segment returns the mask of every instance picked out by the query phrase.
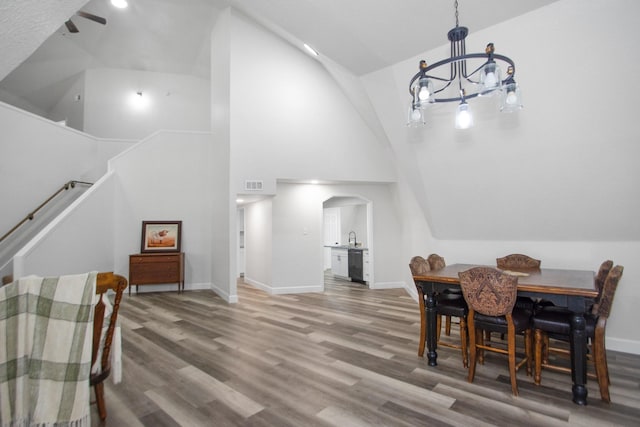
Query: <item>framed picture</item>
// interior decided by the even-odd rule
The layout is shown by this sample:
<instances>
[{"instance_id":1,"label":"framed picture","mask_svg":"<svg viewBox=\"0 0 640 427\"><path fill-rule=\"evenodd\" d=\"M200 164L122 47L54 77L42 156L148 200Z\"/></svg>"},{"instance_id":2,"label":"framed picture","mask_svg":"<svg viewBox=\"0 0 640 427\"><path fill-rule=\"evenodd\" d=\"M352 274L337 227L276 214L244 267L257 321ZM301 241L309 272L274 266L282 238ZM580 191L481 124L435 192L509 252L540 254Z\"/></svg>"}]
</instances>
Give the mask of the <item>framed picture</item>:
<instances>
[{"instance_id":1,"label":"framed picture","mask_svg":"<svg viewBox=\"0 0 640 427\"><path fill-rule=\"evenodd\" d=\"M142 221L141 253L166 252L180 252L181 248L181 231L182 221Z\"/></svg>"}]
</instances>

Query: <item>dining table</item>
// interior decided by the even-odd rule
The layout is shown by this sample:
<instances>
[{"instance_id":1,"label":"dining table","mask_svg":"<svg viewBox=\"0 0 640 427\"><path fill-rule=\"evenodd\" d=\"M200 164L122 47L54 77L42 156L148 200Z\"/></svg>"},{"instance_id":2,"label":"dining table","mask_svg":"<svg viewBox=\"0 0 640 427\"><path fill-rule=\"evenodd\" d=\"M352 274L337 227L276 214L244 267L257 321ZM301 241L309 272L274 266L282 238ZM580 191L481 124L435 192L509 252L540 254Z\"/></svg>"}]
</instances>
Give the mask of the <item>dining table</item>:
<instances>
[{"instance_id":1,"label":"dining table","mask_svg":"<svg viewBox=\"0 0 640 427\"><path fill-rule=\"evenodd\" d=\"M536 299L543 299L561 307L565 307L572 311L570 346L573 402L580 405L587 405L587 342L585 312L598 294L594 284L595 272L587 270L555 269L544 268L540 269L510 269L506 272L518 276L517 296L526 296ZM428 362L429 366L437 366L437 303L436 294L447 289L460 287L459 273L481 265L471 264L452 264L438 270L433 270L423 275L413 276L414 282L419 291L424 297L424 309L421 314L421 349L426 341Z\"/></svg>"}]
</instances>

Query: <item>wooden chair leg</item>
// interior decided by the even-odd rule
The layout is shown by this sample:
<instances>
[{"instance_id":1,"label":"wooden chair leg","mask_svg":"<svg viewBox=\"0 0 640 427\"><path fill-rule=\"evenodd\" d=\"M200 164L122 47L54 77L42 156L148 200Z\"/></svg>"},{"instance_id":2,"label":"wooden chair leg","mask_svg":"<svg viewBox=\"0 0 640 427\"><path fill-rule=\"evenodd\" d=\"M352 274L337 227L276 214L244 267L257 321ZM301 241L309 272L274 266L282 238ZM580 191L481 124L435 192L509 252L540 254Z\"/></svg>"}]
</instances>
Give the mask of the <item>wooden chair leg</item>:
<instances>
[{"instance_id":1,"label":"wooden chair leg","mask_svg":"<svg viewBox=\"0 0 640 427\"><path fill-rule=\"evenodd\" d=\"M538 329L535 329L534 336L535 359L534 382L537 386L541 384L542 355L542 348L544 339L542 330Z\"/></svg>"},{"instance_id":2,"label":"wooden chair leg","mask_svg":"<svg viewBox=\"0 0 640 427\"><path fill-rule=\"evenodd\" d=\"M420 304L419 304L421 316L420 317L420 339L418 351L418 356L423 357L425 349L426 339L426 313L425 309L424 300L422 295L420 292L419 296L420 300Z\"/></svg>"},{"instance_id":3,"label":"wooden chair leg","mask_svg":"<svg viewBox=\"0 0 640 427\"><path fill-rule=\"evenodd\" d=\"M601 396L601 400L610 403L608 368L606 358L606 350L604 344L604 331L602 330L596 329L596 335L592 345L594 362L595 368Z\"/></svg>"},{"instance_id":4,"label":"wooden chair leg","mask_svg":"<svg viewBox=\"0 0 640 427\"><path fill-rule=\"evenodd\" d=\"M480 344L478 345L483 346L485 345L485 339L488 333L490 339L490 336L491 332L483 330L480 330L476 329L477 336L476 337L476 344ZM480 364L484 364L484 349L480 348L477 353L478 353L477 357Z\"/></svg>"},{"instance_id":5,"label":"wooden chair leg","mask_svg":"<svg viewBox=\"0 0 640 427\"><path fill-rule=\"evenodd\" d=\"M531 329L527 329L524 336L525 344L525 353L527 358L526 367L527 376L532 376L533 358L533 348L532 350L533 342L533 335Z\"/></svg>"},{"instance_id":6,"label":"wooden chair leg","mask_svg":"<svg viewBox=\"0 0 640 427\"><path fill-rule=\"evenodd\" d=\"M508 335L507 333L509 369L512 392L514 396L518 396L518 391L516 373L516 342L515 331L512 325L510 325Z\"/></svg>"},{"instance_id":7,"label":"wooden chair leg","mask_svg":"<svg viewBox=\"0 0 640 427\"><path fill-rule=\"evenodd\" d=\"M450 336L451 330L451 316L447 315L446 317L445 324L445 334L448 336Z\"/></svg>"},{"instance_id":8,"label":"wooden chair leg","mask_svg":"<svg viewBox=\"0 0 640 427\"><path fill-rule=\"evenodd\" d=\"M548 335L545 333L543 333L542 338L542 352L543 352L542 356L542 360L544 364L548 364L549 362L549 352L550 344Z\"/></svg>"},{"instance_id":9,"label":"wooden chair leg","mask_svg":"<svg viewBox=\"0 0 640 427\"><path fill-rule=\"evenodd\" d=\"M473 319L473 314L471 311L467 320L467 327L469 338L469 352L470 356L468 372L468 382L472 383L474 379L477 360L477 346L476 348L477 338L478 334L483 332L480 330L476 330Z\"/></svg>"},{"instance_id":10,"label":"wooden chair leg","mask_svg":"<svg viewBox=\"0 0 640 427\"><path fill-rule=\"evenodd\" d=\"M464 317L461 317L459 321L460 337L461 343L461 347L463 363L463 367L466 368L468 367L468 360L467 337L467 326Z\"/></svg>"},{"instance_id":11,"label":"wooden chair leg","mask_svg":"<svg viewBox=\"0 0 640 427\"><path fill-rule=\"evenodd\" d=\"M94 385L95 394L96 398L96 402L99 414L100 420L105 420L107 416L106 406L104 399L104 386L103 381Z\"/></svg>"}]
</instances>

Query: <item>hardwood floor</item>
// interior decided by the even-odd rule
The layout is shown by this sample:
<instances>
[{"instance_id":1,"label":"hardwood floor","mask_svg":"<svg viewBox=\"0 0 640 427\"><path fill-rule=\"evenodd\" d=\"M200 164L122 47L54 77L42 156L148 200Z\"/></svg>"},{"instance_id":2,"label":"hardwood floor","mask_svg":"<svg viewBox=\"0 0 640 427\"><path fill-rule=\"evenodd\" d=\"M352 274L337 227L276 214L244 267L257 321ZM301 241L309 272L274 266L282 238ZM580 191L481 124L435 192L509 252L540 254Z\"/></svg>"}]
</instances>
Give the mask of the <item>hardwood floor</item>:
<instances>
[{"instance_id":1,"label":"hardwood floor","mask_svg":"<svg viewBox=\"0 0 640 427\"><path fill-rule=\"evenodd\" d=\"M470 385L458 350L440 347L437 367L429 367L426 360L417 356L419 325L418 304L403 290L370 290L363 285L327 277L325 293L272 296L242 283L238 284L239 304L228 304L210 291L154 293L124 296L120 313L123 341L123 381L117 386L107 379L105 392L108 415L106 423L101 423L92 404L92 425L123 426L479 426L487 425L522 426L603 426L640 424L640 356L609 352L612 404L601 403L596 381L589 381L589 405L581 407L571 402L571 380L569 375L543 370L542 385L537 387L523 371L518 374L519 398L512 398L506 358L488 354L486 363L478 366L474 383ZM452 331L451 341L459 339Z\"/></svg>"}]
</instances>

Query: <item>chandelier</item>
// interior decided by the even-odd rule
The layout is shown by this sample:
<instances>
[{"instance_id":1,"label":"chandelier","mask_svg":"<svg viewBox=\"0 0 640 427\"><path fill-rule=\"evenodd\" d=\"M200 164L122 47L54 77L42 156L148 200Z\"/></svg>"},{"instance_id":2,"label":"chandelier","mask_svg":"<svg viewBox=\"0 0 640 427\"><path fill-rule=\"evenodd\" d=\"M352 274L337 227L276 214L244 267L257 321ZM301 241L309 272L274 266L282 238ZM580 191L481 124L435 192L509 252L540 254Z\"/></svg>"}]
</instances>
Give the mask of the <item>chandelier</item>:
<instances>
[{"instance_id":1,"label":"chandelier","mask_svg":"<svg viewBox=\"0 0 640 427\"><path fill-rule=\"evenodd\" d=\"M500 95L499 109L503 112L512 112L523 108L520 89L514 78L515 72L515 63L504 55L496 54L493 43L488 44L484 53L466 53L465 40L468 34L468 27L459 26L458 13L458 0L454 1L456 26L447 33L452 48L450 57L429 65L422 59L419 64L419 71L409 81L409 91L411 95L409 110L408 125L415 126L425 124L427 107L431 104L437 103L458 102L455 125L456 129L465 129L473 126L473 116L467 101L474 98ZM506 69L506 78L502 80L500 64ZM449 72L446 76L446 65L449 65Z\"/></svg>"}]
</instances>

